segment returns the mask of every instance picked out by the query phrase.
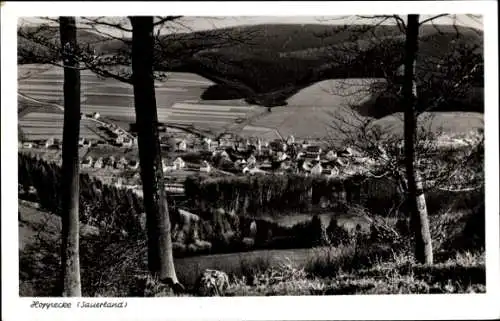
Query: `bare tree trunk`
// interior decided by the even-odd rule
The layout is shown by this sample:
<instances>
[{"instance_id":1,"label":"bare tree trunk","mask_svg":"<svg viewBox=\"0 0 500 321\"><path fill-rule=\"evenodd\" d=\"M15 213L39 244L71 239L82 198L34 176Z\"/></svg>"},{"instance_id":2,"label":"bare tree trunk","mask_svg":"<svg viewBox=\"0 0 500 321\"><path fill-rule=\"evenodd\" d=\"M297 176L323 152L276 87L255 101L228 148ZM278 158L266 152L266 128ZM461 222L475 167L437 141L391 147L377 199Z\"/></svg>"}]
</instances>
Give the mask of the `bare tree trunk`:
<instances>
[{"instance_id":1,"label":"bare tree trunk","mask_svg":"<svg viewBox=\"0 0 500 321\"><path fill-rule=\"evenodd\" d=\"M151 273L157 276L163 281L179 284L175 270L172 250L171 227L164 184L159 138L157 126L158 121L155 94L153 67L153 17L149 16L130 17L133 29L132 44L132 76L134 91L134 100L136 117L141 175L143 189L148 241L148 266Z\"/></svg>"},{"instance_id":2,"label":"bare tree trunk","mask_svg":"<svg viewBox=\"0 0 500 321\"><path fill-rule=\"evenodd\" d=\"M404 128L405 150L405 158L407 182L408 194L408 204L410 215L412 229L415 235L415 255L417 262L428 264L433 264L433 255L427 210L422 182L414 166L415 157L416 117L415 105L416 101L416 94L414 86L414 69L417 51L418 51L419 15L408 15L405 49L404 74L402 90L404 105Z\"/></svg>"},{"instance_id":3,"label":"bare tree trunk","mask_svg":"<svg viewBox=\"0 0 500 321\"><path fill-rule=\"evenodd\" d=\"M74 52L77 46L75 17L60 17L60 33L62 53L64 68L64 114L62 160L62 246L61 250L62 272L62 297L76 297L81 296L80 266L79 259L79 165L78 146L80 123L80 73L78 69L79 64L75 58Z\"/></svg>"}]
</instances>

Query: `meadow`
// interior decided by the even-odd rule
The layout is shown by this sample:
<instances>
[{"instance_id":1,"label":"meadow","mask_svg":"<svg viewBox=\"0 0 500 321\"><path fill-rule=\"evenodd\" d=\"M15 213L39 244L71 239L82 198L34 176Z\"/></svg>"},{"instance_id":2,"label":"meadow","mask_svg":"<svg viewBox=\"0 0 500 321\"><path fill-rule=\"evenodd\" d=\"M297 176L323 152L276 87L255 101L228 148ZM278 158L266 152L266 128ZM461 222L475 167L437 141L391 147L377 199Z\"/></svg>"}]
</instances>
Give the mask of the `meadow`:
<instances>
[{"instance_id":1,"label":"meadow","mask_svg":"<svg viewBox=\"0 0 500 321\"><path fill-rule=\"evenodd\" d=\"M156 91L156 98L158 109L158 117L160 122L192 125L205 129L215 130L221 128L239 118L243 118L254 109L250 106L243 105L237 101L233 104L229 101L216 104L199 104L198 100L205 87L211 82L193 74L179 73L174 73L166 82L158 84ZM62 126L58 126L59 122L55 121L52 130L46 130L42 124L37 124L35 120L30 118L29 113L37 111L36 118L43 117L42 113L46 113L48 118L53 117L57 120L58 116L52 115L61 111L44 103L63 105L62 80L62 69L54 67L50 68L42 68L38 65L19 65L20 72L27 75L19 81L18 89L21 94L30 98L30 101L21 97L19 103L19 121L22 129L29 126L29 132L37 132L41 133L35 137L43 136L47 138L57 133L62 134ZM82 101L81 110L84 114L97 112L109 119L115 119L124 123L135 123L135 113L133 101L133 91L131 86L109 79L101 79L87 71L82 71ZM83 136L88 134L82 130Z\"/></svg>"},{"instance_id":2,"label":"meadow","mask_svg":"<svg viewBox=\"0 0 500 321\"><path fill-rule=\"evenodd\" d=\"M240 100L226 100L204 101L199 97L211 82L195 74L183 73L172 73L167 81L157 85L156 94L159 121L169 124L184 125L191 125L198 129L217 134L227 130L245 137L252 136L271 139L293 135L297 138L312 139L328 137L339 137L338 124L344 122L353 124L364 118L348 107L356 103L361 103L371 97L365 90L380 79L367 79L329 80L319 82L303 89L288 99L288 106L274 108L270 114L264 108L247 104ZM58 133L62 134L62 128L57 120L51 130L28 117L30 112L37 112L36 117L42 117L41 113L47 113L49 117L59 118L52 113L61 113L55 108L42 103L62 104L62 69L54 67L45 69L38 65L18 65L23 74L32 75L19 81L19 92L40 102L39 104L20 98L19 105L19 121L22 129L26 127L26 131L31 132L37 137L48 138ZM135 113L133 105L133 94L131 86L111 79L102 79L85 70L82 74L82 112L87 113L97 112L111 120L123 125L135 122ZM432 119L426 116L422 126L428 126L430 121L434 127L443 127L447 130L454 132L482 126L480 113L444 112L434 112ZM388 116L374 122L384 127L401 133L402 121L394 116ZM82 127L82 134L94 137L93 132Z\"/></svg>"}]
</instances>

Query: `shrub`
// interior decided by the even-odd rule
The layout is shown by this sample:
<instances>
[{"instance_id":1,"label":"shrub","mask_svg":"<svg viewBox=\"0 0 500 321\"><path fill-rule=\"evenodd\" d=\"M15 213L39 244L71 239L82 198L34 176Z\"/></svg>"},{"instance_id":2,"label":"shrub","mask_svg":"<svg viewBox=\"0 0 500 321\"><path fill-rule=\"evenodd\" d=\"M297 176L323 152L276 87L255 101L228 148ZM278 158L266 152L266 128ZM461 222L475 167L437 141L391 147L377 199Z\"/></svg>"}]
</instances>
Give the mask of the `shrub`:
<instances>
[{"instance_id":1,"label":"shrub","mask_svg":"<svg viewBox=\"0 0 500 321\"><path fill-rule=\"evenodd\" d=\"M351 243L352 242L352 238L351 234L347 232L344 228L339 226L336 218L332 217L329 224L327 228L327 233L330 244L333 246L347 245Z\"/></svg>"}]
</instances>

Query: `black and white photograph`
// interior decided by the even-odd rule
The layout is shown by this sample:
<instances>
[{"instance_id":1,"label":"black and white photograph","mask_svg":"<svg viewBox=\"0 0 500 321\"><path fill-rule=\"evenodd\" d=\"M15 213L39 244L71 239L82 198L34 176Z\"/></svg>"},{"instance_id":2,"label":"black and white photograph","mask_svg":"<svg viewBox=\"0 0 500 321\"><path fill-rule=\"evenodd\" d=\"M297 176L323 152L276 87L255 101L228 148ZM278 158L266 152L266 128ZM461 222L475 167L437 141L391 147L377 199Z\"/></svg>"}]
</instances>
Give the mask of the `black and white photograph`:
<instances>
[{"instance_id":1,"label":"black and white photograph","mask_svg":"<svg viewBox=\"0 0 500 321\"><path fill-rule=\"evenodd\" d=\"M185 14L165 2L157 10L151 2L149 15L109 10L65 11L15 17L17 66L10 65L12 75L17 73L17 85L11 84L12 106L2 103L2 140L18 141L8 156L12 166L2 170L2 205L5 191L10 189L9 210L2 206L2 224L8 215L13 224L4 227L17 235L8 239L18 265L3 277L16 280L14 297L43 299L170 298L193 302L203 297L329 297L333 307L337 297L425 297L498 294L498 270L498 91L485 90L485 71L494 68L498 86L498 67L485 59L491 35L486 36L485 16L470 6L471 12L440 11L396 10L398 2L379 4L372 14L351 4L350 14L337 14L334 8L304 16L296 6L296 14L280 15L280 4L266 14L266 3L255 3L263 14L225 14L222 10L213 15ZM4 127L4 109L11 109L10 129ZM17 230L12 216L18 206ZM491 276L487 259L495 260ZM323 315L335 319L334 310ZM115 1L111 7L126 5Z\"/></svg>"}]
</instances>

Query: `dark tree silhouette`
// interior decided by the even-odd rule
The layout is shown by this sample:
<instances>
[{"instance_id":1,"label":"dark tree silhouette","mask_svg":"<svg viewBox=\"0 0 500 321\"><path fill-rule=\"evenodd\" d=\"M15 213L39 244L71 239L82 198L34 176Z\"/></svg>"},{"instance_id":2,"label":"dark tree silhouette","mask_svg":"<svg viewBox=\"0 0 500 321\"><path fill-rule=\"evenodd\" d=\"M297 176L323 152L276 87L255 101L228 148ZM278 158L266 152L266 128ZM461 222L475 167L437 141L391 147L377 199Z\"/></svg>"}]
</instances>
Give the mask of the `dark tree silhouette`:
<instances>
[{"instance_id":1,"label":"dark tree silhouette","mask_svg":"<svg viewBox=\"0 0 500 321\"><path fill-rule=\"evenodd\" d=\"M432 242L429 227L429 222L425 198L422 181L414 165L415 160L416 118L415 101L416 103L416 90L414 70L415 62L418 49L419 21L419 15L408 15L407 23L405 47L404 70L402 89L404 116L405 163L406 173L406 178L408 195L407 199L412 228L415 236L415 258L419 263L433 264Z\"/></svg>"},{"instance_id":2,"label":"dark tree silhouette","mask_svg":"<svg viewBox=\"0 0 500 321\"><path fill-rule=\"evenodd\" d=\"M148 243L148 265L150 272L154 275L158 275L160 279L176 285L180 285L177 278L174 265L172 249L171 228L162 168L160 144L157 124L158 122L153 70L154 45L153 30L153 17L149 16L142 17L130 17L133 31L132 40L132 79L134 90L134 99L138 139L141 177L143 184Z\"/></svg>"},{"instance_id":3,"label":"dark tree silhouette","mask_svg":"<svg viewBox=\"0 0 500 321\"><path fill-rule=\"evenodd\" d=\"M61 268L62 296L76 297L81 295L80 269L79 256L79 167L78 146L80 123L80 73L78 68L79 64L73 53L77 48L77 29L74 17L60 17L60 32L62 56L64 68L64 114L62 160L62 180L61 184L62 198L62 229Z\"/></svg>"}]
</instances>

